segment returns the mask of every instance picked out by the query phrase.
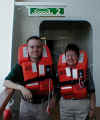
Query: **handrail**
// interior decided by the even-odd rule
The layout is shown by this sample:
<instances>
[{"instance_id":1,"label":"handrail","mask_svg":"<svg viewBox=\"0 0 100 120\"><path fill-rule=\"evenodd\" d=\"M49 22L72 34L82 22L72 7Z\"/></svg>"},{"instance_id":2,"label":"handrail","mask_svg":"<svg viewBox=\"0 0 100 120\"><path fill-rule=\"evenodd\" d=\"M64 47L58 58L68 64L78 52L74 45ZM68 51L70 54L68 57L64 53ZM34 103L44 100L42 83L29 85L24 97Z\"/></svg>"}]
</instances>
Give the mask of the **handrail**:
<instances>
[{"instance_id":1,"label":"handrail","mask_svg":"<svg viewBox=\"0 0 100 120\"><path fill-rule=\"evenodd\" d=\"M10 99L11 98L14 91L13 89L9 88L5 88L0 94L0 116L1 114L4 110Z\"/></svg>"}]
</instances>

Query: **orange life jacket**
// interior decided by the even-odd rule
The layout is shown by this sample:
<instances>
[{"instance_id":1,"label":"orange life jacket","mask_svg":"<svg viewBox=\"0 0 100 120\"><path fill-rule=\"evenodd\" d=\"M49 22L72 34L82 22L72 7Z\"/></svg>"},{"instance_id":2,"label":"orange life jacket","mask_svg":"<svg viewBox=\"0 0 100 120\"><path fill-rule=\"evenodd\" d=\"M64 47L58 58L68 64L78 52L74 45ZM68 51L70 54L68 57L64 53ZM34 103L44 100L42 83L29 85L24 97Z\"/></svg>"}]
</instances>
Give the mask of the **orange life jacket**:
<instances>
[{"instance_id":1,"label":"orange life jacket","mask_svg":"<svg viewBox=\"0 0 100 120\"><path fill-rule=\"evenodd\" d=\"M52 59L51 54L49 49L45 44L43 47L43 51L42 56L38 64L31 62L28 56L27 46L28 45L24 44L23 45L19 47L18 52L18 61L20 65L21 65L23 70L24 82L26 82L26 83L25 87L29 89L34 91L37 94L49 94L47 93L53 89L53 82L50 75L52 71Z\"/></svg>"},{"instance_id":2,"label":"orange life jacket","mask_svg":"<svg viewBox=\"0 0 100 120\"><path fill-rule=\"evenodd\" d=\"M66 99L73 99L71 98L79 99L86 98L87 96L87 89L86 85L87 73L88 63L88 59L87 55L85 51L80 51L79 61L78 62L76 66L77 67L72 67L72 68L67 65L65 57L65 54L63 54L59 57L58 66L58 75L60 83L60 91L62 96Z\"/></svg>"}]
</instances>

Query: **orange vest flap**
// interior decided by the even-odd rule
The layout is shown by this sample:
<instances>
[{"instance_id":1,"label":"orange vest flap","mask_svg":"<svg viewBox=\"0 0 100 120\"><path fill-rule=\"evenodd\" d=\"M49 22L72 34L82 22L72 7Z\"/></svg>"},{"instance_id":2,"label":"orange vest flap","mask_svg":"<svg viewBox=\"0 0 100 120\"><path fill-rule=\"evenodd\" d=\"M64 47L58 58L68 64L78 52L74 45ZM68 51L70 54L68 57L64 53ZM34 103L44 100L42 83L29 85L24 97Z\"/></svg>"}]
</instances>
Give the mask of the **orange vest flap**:
<instances>
[{"instance_id":1,"label":"orange vest flap","mask_svg":"<svg viewBox=\"0 0 100 120\"><path fill-rule=\"evenodd\" d=\"M47 45L43 45L42 60L40 61L43 61L45 64L45 62L51 65L53 64L52 58L50 50Z\"/></svg>"},{"instance_id":2,"label":"orange vest flap","mask_svg":"<svg viewBox=\"0 0 100 120\"><path fill-rule=\"evenodd\" d=\"M88 57L86 52L82 50L81 49L80 54L78 64L78 66L82 66L80 65L87 67L88 65Z\"/></svg>"},{"instance_id":3,"label":"orange vest flap","mask_svg":"<svg viewBox=\"0 0 100 120\"><path fill-rule=\"evenodd\" d=\"M28 57L27 44L25 44L21 45L18 49L18 63L21 64L23 63L21 62L25 62L28 61Z\"/></svg>"}]
</instances>

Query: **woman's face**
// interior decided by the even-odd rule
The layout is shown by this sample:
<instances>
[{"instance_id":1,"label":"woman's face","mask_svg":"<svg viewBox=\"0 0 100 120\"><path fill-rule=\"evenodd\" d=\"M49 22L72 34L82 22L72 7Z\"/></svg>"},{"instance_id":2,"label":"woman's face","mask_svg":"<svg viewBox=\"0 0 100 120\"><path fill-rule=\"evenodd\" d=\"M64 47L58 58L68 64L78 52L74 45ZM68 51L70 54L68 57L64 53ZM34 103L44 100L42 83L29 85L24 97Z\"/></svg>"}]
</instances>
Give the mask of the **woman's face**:
<instances>
[{"instance_id":1,"label":"woman's face","mask_svg":"<svg viewBox=\"0 0 100 120\"><path fill-rule=\"evenodd\" d=\"M66 55L66 61L69 66L75 66L76 65L78 61L78 57L75 51L71 50L67 51L66 51L65 57Z\"/></svg>"}]
</instances>

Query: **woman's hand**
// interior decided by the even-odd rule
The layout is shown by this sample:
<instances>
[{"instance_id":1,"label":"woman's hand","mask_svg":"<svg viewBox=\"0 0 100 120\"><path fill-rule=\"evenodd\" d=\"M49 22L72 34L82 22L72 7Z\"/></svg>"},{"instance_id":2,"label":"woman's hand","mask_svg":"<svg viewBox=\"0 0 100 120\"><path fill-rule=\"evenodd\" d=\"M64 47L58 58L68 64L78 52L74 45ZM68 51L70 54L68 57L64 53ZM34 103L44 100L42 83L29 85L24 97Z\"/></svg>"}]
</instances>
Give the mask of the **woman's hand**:
<instances>
[{"instance_id":1,"label":"woman's hand","mask_svg":"<svg viewBox=\"0 0 100 120\"><path fill-rule=\"evenodd\" d=\"M95 116L95 109L90 109L89 115L89 119L92 120L94 120Z\"/></svg>"}]
</instances>

